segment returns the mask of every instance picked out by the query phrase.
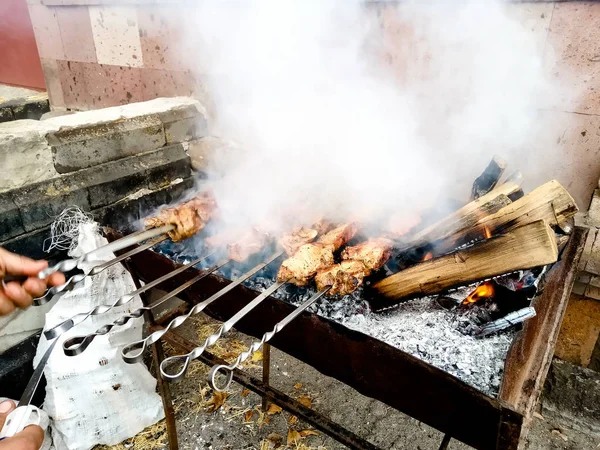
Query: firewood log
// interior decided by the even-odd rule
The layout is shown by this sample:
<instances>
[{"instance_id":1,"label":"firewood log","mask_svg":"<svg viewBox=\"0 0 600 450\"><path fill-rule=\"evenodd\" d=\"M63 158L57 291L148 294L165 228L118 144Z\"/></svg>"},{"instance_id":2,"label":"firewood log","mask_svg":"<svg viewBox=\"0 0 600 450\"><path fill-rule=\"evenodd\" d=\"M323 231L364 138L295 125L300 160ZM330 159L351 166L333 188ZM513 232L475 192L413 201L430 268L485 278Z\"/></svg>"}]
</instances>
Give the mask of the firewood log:
<instances>
[{"instance_id":1,"label":"firewood log","mask_svg":"<svg viewBox=\"0 0 600 450\"><path fill-rule=\"evenodd\" d=\"M471 200L475 200L488 193L496 186L506 167L506 162L497 156L494 156L489 164L481 175L477 178L475 180L472 186Z\"/></svg>"},{"instance_id":2,"label":"firewood log","mask_svg":"<svg viewBox=\"0 0 600 450\"><path fill-rule=\"evenodd\" d=\"M388 277L374 284L373 289L376 296L370 300L374 309L381 309L396 304L402 300L441 293L449 289L473 283L490 277L524 269L528 269L553 263L558 259L558 251L555 233L542 219L501 235L489 239L467 249L423 262Z\"/></svg>"}]
</instances>

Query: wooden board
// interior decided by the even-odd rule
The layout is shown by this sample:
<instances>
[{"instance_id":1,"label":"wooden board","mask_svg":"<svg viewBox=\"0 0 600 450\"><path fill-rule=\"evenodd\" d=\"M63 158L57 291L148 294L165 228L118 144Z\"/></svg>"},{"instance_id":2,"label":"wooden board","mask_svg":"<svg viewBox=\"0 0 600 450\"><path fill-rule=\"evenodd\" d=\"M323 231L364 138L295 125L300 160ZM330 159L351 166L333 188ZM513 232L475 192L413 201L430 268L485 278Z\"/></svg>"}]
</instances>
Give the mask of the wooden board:
<instances>
[{"instance_id":1,"label":"wooden board","mask_svg":"<svg viewBox=\"0 0 600 450\"><path fill-rule=\"evenodd\" d=\"M465 285L497 275L554 263L558 257L558 249L554 231L543 221L538 221L485 241L473 247L452 254L426 261L390 276L374 284L373 290L390 301L382 303L393 305L400 300L439 293L452 288ZM374 299L370 303L375 307L379 302Z\"/></svg>"}]
</instances>

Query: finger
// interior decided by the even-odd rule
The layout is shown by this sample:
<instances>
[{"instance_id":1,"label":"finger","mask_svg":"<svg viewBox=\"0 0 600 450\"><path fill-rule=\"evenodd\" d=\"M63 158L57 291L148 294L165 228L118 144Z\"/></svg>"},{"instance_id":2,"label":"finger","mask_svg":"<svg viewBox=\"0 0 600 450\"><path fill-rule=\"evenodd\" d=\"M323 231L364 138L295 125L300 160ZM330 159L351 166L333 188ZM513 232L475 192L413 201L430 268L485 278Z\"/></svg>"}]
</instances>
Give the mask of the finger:
<instances>
[{"instance_id":1,"label":"finger","mask_svg":"<svg viewBox=\"0 0 600 450\"><path fill-rule=\"evenodd\" d=\"M14 282L10 282L5 285L4 289L4 293L14 304L20 308L26 308L31 305L33 299L31 295L25 291L25 289L18 283Z\"/></svg>"},{"instance_id":2,"label":"finger","mask_svg":"<svg viewBox=\"0 0 600 450\"><path fill-rule=\"evenodd\" d=\"M46 281L36 278L30 277L24 282L22 286L25 291L33 297L38 297L44 294L46 290Z\"/></svg>"},{"instance_id":3,"label":"finger","mask_svg":"<svg viewBox=\"0 0 600 450\"><path fill-rule=\"evenodd\" d=\"M6 418L15 408L16 410L16 406L14 402L10 400L5 400L4 402L0 403L0 430L2 429L6 420Z\"/></svg>"},{"instance_id":4,"label":"finger","mask_svg":"<svg viewBox=\"0 0 600 450\"><path fill-rule=\"evenodd\" d=\"M42 428L36 425L30 425L23 430L12 437L0 442L0 450L39 450L43 444L44 438L44 432Z\"/></svg>"},{"instance_id":5,"label":"finger","mask_svg":"<svg viewBox=\"0 0 600 450\"><path fill-rule=\"evenodd\" d=\"M12 300L9 299L4 292L0 288L0 316L5 316L11 313L16 309L15 305Z\"/></svg>"},{"instance_id":6,"label":"finger","mask_svg":"<svg viewBox=\"0 0 600 450\"><path fill-rule=\"evenodd\" d=\"M41 270L45 269L48 265L47 261L42 260L38 261L3 250L0 253L0 276L3 276L7 274L36 276Z\"/></svg>"},{"instance_id":7,"label":"finger","mask_svg":"<svg viewBox=\"0 0 600 450\"><path fill-rule=\"evenodd\" d=\"M60 272L56 272L49 276L47 280L46 280L49 286L58 286L64 284L66 281L65 275Z\"/></svg>"}]
</instances>

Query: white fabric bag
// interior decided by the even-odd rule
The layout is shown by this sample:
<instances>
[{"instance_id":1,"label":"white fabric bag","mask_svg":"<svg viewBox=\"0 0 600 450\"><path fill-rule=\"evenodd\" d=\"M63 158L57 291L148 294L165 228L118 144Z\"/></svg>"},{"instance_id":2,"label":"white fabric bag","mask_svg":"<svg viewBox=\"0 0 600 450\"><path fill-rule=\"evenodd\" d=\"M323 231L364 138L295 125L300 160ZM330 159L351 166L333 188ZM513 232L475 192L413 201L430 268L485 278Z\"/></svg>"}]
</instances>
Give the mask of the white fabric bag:
<instances>
[{"instance_id":1,"label":"white fabric bag","mask_svg":"<svg viewBox=\"0 0 600 450\"><path fill-rule=\"evenodd\" d=\"M142 318L132 320L124 326L115 328L108 335L98 336L81 355L70 357L63 354L62 343L67 337L87 334L131 311L142 306L141 298L137 297L124 306L114 308L107 313L90 317L61 336L45 368L47 384L44 409L52 419L51 425L54 444L57 450L88 450L98 444L114 445L133 436L164 417L160 396L155 392L156 381L143 364L125 364L120 355L120 349L123 345L142 338ZM78 313L86 312L100 304L111 304L121 296L136 289L131 276L120 263L93 277L88 277L78 288L65 294L46 315L45 330ZM97 223L81 223L77 247L70 253L72 257L77 257L108 242L98 232ZM34 362L34 367L48 347L48 343L42 333ZM111 253L102 256L102 260L110 260L115 256ZM95 262L87 265L92 266L99 264Z\"/></svg>"}]
</instances>

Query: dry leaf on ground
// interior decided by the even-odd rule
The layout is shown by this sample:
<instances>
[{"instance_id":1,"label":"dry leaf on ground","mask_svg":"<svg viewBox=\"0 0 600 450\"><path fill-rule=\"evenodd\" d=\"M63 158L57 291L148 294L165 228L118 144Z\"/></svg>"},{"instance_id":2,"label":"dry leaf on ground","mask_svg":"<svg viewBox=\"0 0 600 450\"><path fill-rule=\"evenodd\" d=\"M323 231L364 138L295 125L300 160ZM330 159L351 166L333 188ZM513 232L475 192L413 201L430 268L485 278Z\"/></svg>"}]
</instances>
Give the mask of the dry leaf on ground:
<instances>
[{"instance_id":1,"label":"dry leaf on ground","mask_svg":"<svg viewBox=\"0 0 600 450\"><path fill-rule=\"evenodd\" d=\"M207 411L207 412L211 413L217 410L223 405L225 401L228 396L228 393L216 392L214 392L213 397L208 401L206 405L208 406Z\"/></svg>"},{"instance_id":2,"label":"dry leaf on ground","mask_svg":"<svg viewBox=\"0 0 600 450\"><path fill-rule=\"evenodd\" d=\"M263 359L263 352L261 351L257 351L252 354L251 361L254 362L262 361Z\"/></svg>"},{"instance_id":3,"label":"dry leaf on ground","mask_svg":"<svg viewBox=\"0 0 600 450\"><path fill-rule=\"evenodd\" d=\"M243 391L242 389L241 396L243 397L247 397L251 391L248 389L244 389Z\"/></svg>"},{"instance_id":4,"label":"dry leaf on ground","mask_svg":"<svg viewBox=\"0 0 600 450\"><path fill-rule=\"evenodd\" d=\"M311 407L312 403L311 399L307 396L303 396L305 395L298 397L298 402L305 406L309 408Z\"/></svg>"},{"instance_id":5,"label":"dry leaf on ground","mask_svg":"<svg viewBox=\"0 0 600 450\"><path fill-rule=\"evenodd\" d=\"M290 446L297 444L300 440L301 438L300 433L299 433L295 430L291 428L288 429L287 440L287 445Z\"/></svg>"},{"instance_id":6,"label":"dry leaf on ground","mask_svg":"<svg viewBox=\"0 0 600 450\"><path fill-rule=\"evenodd\" d=\"M265 417L264 422L265 424L269 424L271 420L271 418L272 417L269 416Z\"/></svg>"},{"instance_id":7,"label":"dry leaf on ground","mask_svg":"<svg viewBox=\"0 0 600 450\"><path fill-rule=\"evenodd\" d=\"M249 410L245 412L244 416L244 420L245 422L249 422L252 420L254 413L254 411L253 410Z\"/></svg>"},{"instance_id":8,"label":"dry leaf on ground","mask_svg":"<svg viewBox=\"0 0 600 450\"><path fill-rule=\"evenodd\" d=\"M298 420L299 419L295 416L291 416L288 420L288 422L290 425L296 423Z\"/></svg>"},{"instance_id":9,"label":"dry leaf on ground","mask_svg":"<svg viewBox=\"0 0 600 450\"><path fill-rule=\"evenodd\" d=\"M310 435L319 436L319 433L313 430L304 430L299 432L300 436L303 438Z\"/></svg>"},{"instance_id":10,"label":"dry leaf on ground","mask_svg":"<svg viewBox=\"0 0 600 450\"><path fill-rule=\"evenodd\" d=\"M282 408L277 405L273 403L271 403L267 411L267 415L273 415L278 413L282 411Z\"/></svg>"},{"instance_id":11,"label":"dry leaf on ground","mask_svg":"<svg viewBox=\"0 0 600 450\"><path fill-rule=\"evenodd\" d=\"M296 383L294 386L294 388L298 389L302 388L303 384L301 383Z\"/></svg>"},{"instance_id":12,"label":"dry leaf on ground","mask_svg":"<svg viewBox=\"0 0 600 450\"><path fill-rule=\"evenodd\" d=\"M280 435L276 433L272 433L268 435L266 439L273 444L275 448L279 447L282 443L284 438Z\"/></svg>"}]
</instances>

